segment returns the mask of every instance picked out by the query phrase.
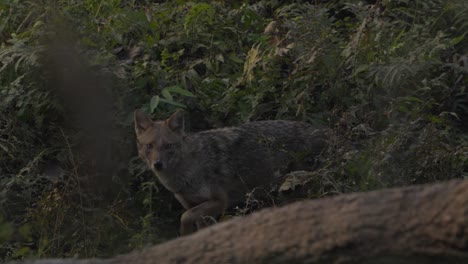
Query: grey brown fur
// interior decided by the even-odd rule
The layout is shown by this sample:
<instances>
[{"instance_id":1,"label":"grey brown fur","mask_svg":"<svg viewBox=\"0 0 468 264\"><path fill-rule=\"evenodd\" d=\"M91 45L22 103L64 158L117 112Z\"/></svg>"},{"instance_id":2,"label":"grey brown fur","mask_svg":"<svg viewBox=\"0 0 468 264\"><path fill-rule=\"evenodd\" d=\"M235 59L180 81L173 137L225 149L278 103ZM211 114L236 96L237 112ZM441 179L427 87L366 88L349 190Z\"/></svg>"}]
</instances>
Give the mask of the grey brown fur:
<instances>
[{"instance_id":1,"label":"grey brown fur","mask_svg":"<svg viewBox=\"0 0 468 264\"><path fill-rule=\"evenodd\" d=\"M153 171L164 186L173 193L186 210L181 218L181 234L188 234L195 231L197 222L204 216L216 216L222 213L226 208L244 200L246 193L257 187L266 187L290 170L310 167L316 157L326 145L326 128L315 128L306 123L280 120L252 122L240 126L209 130L193 134L185 134L183 113L179 111L173 114L169 119L161 121L152 121L150 117L139 111L135 111L135 127L139 155Z\"/></svg>"}]
</instances>

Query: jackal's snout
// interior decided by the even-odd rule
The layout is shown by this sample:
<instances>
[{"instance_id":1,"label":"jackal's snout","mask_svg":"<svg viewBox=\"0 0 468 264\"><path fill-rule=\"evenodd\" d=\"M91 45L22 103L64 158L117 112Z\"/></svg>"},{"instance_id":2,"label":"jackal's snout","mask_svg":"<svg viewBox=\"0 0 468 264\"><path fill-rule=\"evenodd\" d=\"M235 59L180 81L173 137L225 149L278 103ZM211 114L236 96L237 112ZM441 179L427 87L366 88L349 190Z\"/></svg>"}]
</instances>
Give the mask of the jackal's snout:
<instances>
[{"instance_id":1,"label":"jackal's snout","mask_svg":"<svg viewBox=\"0 0 468 264\"><path fill-rule=\"evenodd\" d=\"M153 165L154 169L158 171L161 171L163 169L163 165L164 165L162 161L158 159L158 161L157 159Z\"/></svg>"}]
</instances>

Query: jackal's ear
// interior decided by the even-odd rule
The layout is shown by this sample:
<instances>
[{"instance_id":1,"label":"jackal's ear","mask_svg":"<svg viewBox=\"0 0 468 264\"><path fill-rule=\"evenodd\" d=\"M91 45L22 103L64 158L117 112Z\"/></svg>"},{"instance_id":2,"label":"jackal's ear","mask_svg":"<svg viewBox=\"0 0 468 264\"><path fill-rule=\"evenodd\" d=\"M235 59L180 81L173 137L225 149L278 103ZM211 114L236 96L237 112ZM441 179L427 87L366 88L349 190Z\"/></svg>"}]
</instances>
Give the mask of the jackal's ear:
<instances>
[{"instance_id":1,"label":"jackal's ear","mask_svg":"<svg viewBox=\"0 0 468 264\"><path fill-rule=\"evenodd\" d=\"M136 110L134 113L134 117L135 131L137 134L143 132L150 127L153 121L152 120L150 116L140 110Z\"/></svg>"},{"instance_id":2,"label":"jackal's ear","mask_svg":"<svg viewBox=\"0 0 468 264\"><path fill-rule=\"evenodd\" d=\"M166 124L169 128L175 132L180 132L181 134L184 130L184 111L182 110L178 110L173 114L166 120Z\"/></svg>"}]
</instances>

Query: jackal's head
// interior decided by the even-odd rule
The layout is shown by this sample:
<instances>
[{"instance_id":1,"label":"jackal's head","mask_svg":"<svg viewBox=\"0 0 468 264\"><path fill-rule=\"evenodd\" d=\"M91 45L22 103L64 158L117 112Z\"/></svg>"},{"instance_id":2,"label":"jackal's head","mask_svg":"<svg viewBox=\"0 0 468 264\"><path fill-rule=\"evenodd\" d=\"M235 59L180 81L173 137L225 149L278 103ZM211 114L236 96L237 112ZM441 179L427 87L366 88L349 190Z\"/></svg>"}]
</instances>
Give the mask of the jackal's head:
<instances>
[{"instance_id":1,"label":"jackal's head","mask_svg":"<svg viewBox=\"0 0 468 264\"><path fill-rule=\"evenodd\" d=\"M137 140L137 145L140 158L145 161L150 168L155 172L158 173L176 168L179 160L182 154L182 148L184 128L184 120L183 111L179 110L166 120L157 121L153 121L150 116L136 109L134 116L135 129Z\"/></svg>"}]
</instances>

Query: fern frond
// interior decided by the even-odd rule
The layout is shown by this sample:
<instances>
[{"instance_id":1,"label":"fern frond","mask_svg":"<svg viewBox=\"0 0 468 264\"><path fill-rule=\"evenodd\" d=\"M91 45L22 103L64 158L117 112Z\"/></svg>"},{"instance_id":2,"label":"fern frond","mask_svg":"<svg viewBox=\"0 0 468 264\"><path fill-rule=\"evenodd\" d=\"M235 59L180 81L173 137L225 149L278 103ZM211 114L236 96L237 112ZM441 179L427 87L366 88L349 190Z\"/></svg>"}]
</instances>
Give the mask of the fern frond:
<instances>
[{"instance_id":1,"label":"fern frond","mask_svg":"<svg viewBox=\"0 0 468 264\"><path fill-rule=\"evenodd\" d=\"M38 54L45 48L42 46L33 46L27 45L27 40L14 38L9 41L10 46L4 45L0 50L0 72L2 72L10 66L14 67L16 73L21 66L27 67L38 66Z\"/></svg>"}]
</instances>

